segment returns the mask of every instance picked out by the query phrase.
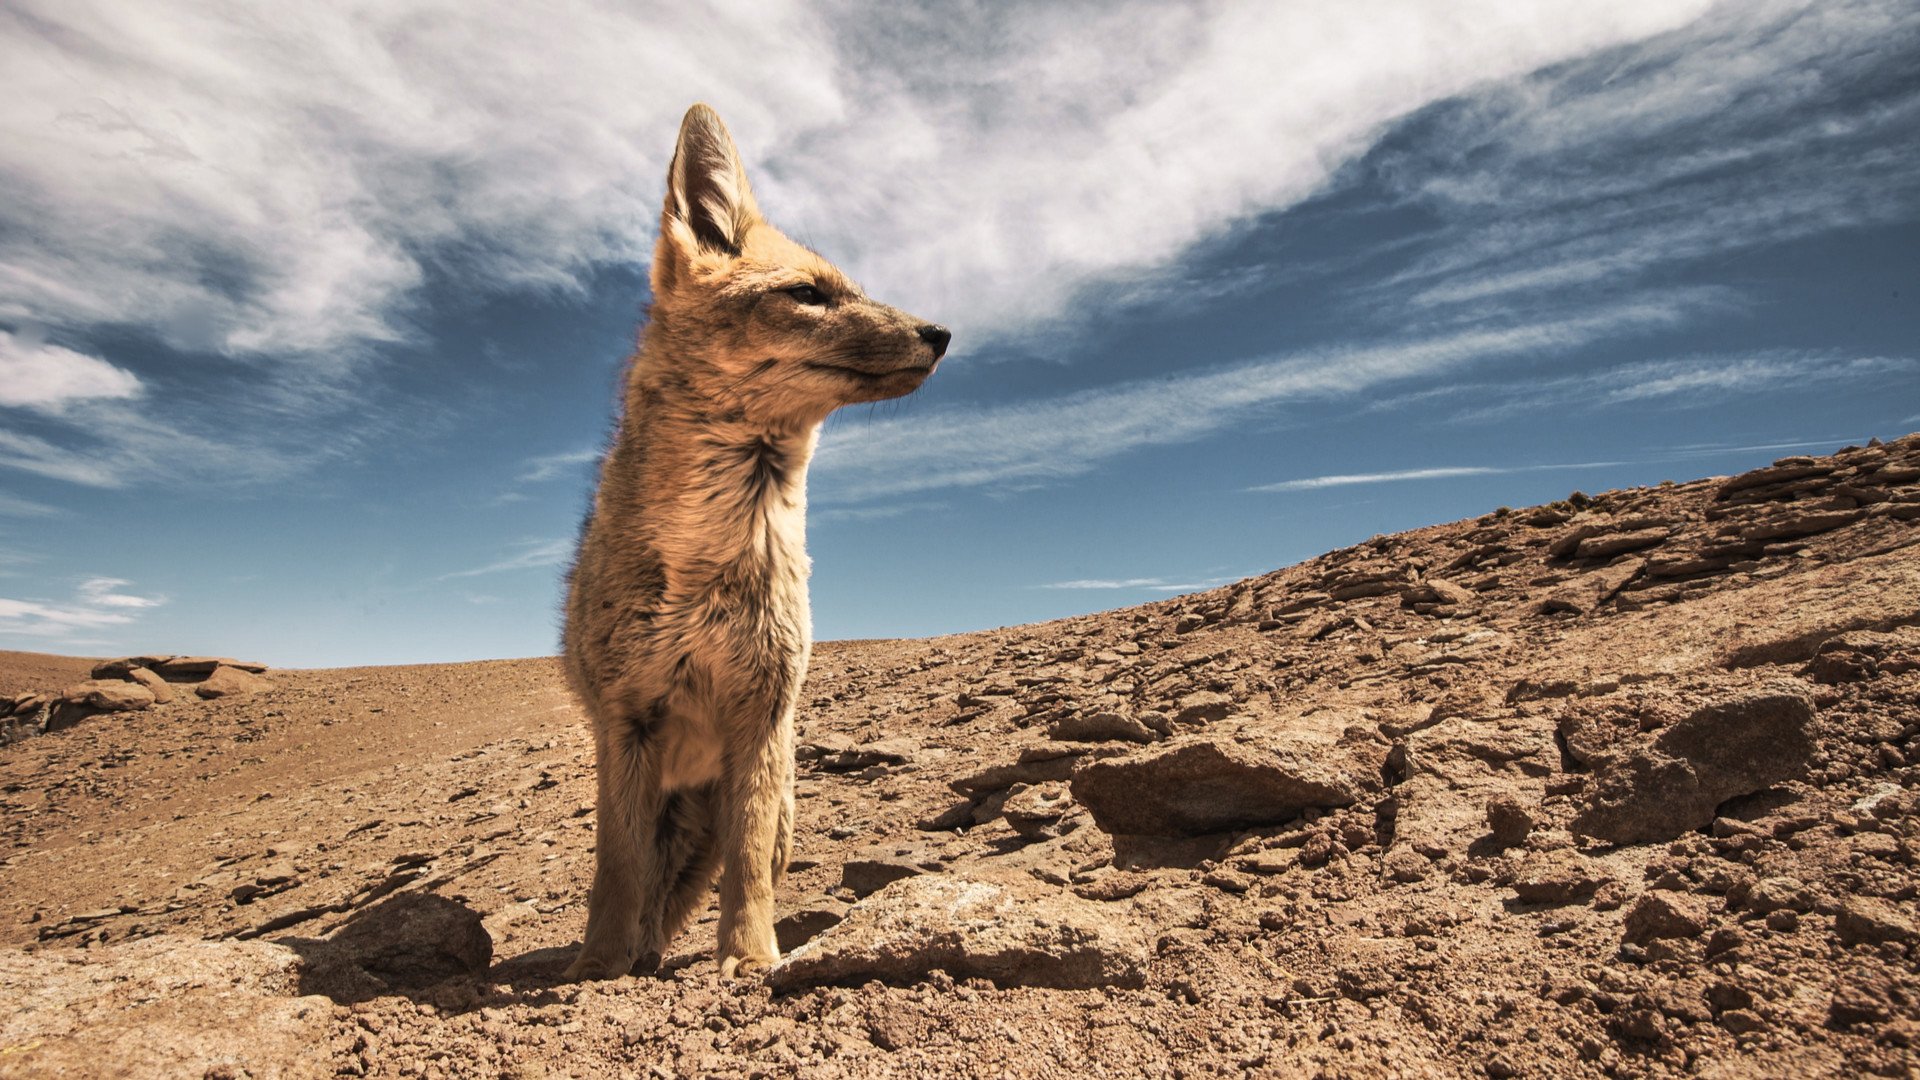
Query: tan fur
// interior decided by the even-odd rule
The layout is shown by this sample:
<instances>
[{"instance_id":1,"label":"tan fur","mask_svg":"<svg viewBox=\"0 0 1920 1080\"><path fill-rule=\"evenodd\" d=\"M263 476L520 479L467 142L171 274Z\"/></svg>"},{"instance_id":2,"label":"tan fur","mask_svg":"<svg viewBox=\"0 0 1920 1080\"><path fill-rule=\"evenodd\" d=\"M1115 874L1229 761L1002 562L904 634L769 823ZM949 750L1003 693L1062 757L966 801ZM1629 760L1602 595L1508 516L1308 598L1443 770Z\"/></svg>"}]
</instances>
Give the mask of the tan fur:
<instances>
[{"instance_id":1,"label":"tan fur","mask_svg":"<svg viewBox=\"0 0 1920 1080\"><path fill-rule=\"evenodd\" d=\"M836 268L763 221L729 133L711 108L695 104L682 123L652 268L653 301L643 341L627 372L622 423L606 459L570 580L564 647L568 674L594 725L598 780L596 870L584 943L568 974L574 978L610 978L652 966L704 901L716 871L721 875L718 955L724 975L777 960L772 893L791 851L793 715L811 644L804 534L805 475L822 420L839 405L897 397L919 387L945 350L947 332L869 299Z\"/></svg>"}]
</instances>

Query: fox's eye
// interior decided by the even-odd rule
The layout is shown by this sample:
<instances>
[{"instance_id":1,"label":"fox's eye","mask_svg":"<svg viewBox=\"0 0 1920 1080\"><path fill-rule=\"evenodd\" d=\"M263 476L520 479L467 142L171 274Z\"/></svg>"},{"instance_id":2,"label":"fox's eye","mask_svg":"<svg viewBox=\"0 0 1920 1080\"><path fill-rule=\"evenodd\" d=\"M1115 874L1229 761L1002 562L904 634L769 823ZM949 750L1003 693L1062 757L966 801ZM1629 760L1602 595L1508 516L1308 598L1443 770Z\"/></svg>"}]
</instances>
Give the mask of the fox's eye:
<instances>
[{"instance_id":1,"label":"fox's eye","mask_svg":"<svg viewBox=\"0 0 1920 1080\"><path fill-rule=\"evenodd\" d=\"M783 290L798 302L805 305L824 305L827 299L824 293L812 284L796 286Z\"/></svg>"}]
</instances>

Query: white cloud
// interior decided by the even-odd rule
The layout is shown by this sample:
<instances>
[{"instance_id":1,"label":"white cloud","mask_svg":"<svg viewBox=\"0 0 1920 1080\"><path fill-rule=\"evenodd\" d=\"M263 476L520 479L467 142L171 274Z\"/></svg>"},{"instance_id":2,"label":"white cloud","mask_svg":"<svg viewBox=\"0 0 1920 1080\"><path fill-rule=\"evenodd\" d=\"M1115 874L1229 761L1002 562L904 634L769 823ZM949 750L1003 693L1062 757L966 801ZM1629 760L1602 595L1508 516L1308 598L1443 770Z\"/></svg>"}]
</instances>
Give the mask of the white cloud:
<instances>
[{"instance_id":1,"label":"white cloud","mask_svg":"<svg viewBox=\"0 0 1920 1080\"><path fill-rule=\"evenodd\" d=\"M581 0L530 7L502 2L463 4L455 17L426 2L303 5L298 15L230 0L42 2L11 6L0 39L0 171L11 195L0 212L0 318L71 327L130 324L183 348L339 363L338 349L406 336L405 313L436 270L471 288L576 288L595 265L644 261L676 119L692 98L712 99L737 130L770 209L864 273L879 291L978 336L1052 318L1087 283L1150 271L1233 222L1308 196L1394 117L1479 84L1681 25L1707 7L1703 0L1665 0L1551 9L1523 0L1483 0L1441 8L1411 0L1279 8L1250 0L1183 9L1145 2L922 11L788 2L703 10L688 5L619 10Z\"/></svg>"},{"instance_id":2,"label":"white cloud","mask_svg":"<svg viewBox=\"0 0 1920 1080\"><path fill-rule=\"evenodd\" d=\"M479 567L442 574L434 580L440 581L527 569L550 567L563 563L572 555L575 543L568 539L522 541L514 545L515 551L506 558Z\"/></svg>"},{"instance_id":3,"label":"white cloud","mask_svg":"<svg viewBox=\"0 0 1920 1080\"><path fill-rule=\"evenodd\" d=\"M19 599L0 597L0 635L25 636L68 646L102 643L108 639L75 637L79 634L93 633L129 625L137 620L134 612L164 603L164 598L149 598L116 591L132 583L119 578L95 577L84 581L76 588L73 600Z\"/></svg>"},{"instance_id":4,"label":"white cloud","mask_svg":"<svg viewBox=\"0 0 1920 1080\"><path fill-rule=\"evenodd\" d=\"M94 607L140 609L157 606L165 602L164 598L143 597L115 591L133 583L125 579L101 577L84 580L77 589L78 596L83 603Z\"/></svg>"},{"instance_id":5,"label":"white cloud","mask_svg":"<svg viewBox=\"0 0 1920 1080\"><path fill-rule=\"evenodd\" d=\"M137 476L275 478L354 444L287 421L340 402L339 386L366 372L367 346L404 338L432 279L467 293L580 289L597 268L645 261L673 128L689 100L710 99L735 127L769 213L856 272L878 296L955 327L960 352L1070 316L1089 295L1150 295L1194 246L1318 192L1401 118L1456 95L1469 95L1436 144L1459 148L1443 168L1408 168L1415 198L1440 211L1452 238L1387 289L1437 310L1492 303L1508 292L1621 282L1669 260L1909 211L1906 151L1862 152L1856 141L1907 121L1910 95L1849 115L1824 97L1809 59L1902 49L1914 22L1895 5L1862 3L1710 5L1704 0L1571 5L1505 0L1277 5L1250 0L867 8L847 2L611 8L586 0L542 4L314 3L289 11L230 0L30 0L0 9L0 312L0 324L47 326L63 341L128 329L186 351L224 354L259 366L283 416L235 421L228 403L183 398L143 417L104 398L66 398L67 431L0 432L0 465L95 485ZM971 469L981 483L1070 474L1088 465L1071 451L1030 469L993 452ZM1646 169L1600 169L1596 163L1688 132L1703 125L1697 153L1648 156ZM97 391L121 368L78 351L56 366ZM1807 107L1811 125L1767 138L1746 130L1769 111ZM64 436L106 431L106 447ZM1876 181L1895 197L1863 198Z\"/></svg>"},{"instance_id":6,"label":"white cloud","mask_svg":"<svg viewBox=\"0 0 1920 1080\"><path fill-rule=\"evenodd\" d=\"M32 341L0 328L0 405L56 411L69 401L105 398L130 398L140 395L142 385L136 376L101 359L58 346Z\"/></svg>"}]
</instances>

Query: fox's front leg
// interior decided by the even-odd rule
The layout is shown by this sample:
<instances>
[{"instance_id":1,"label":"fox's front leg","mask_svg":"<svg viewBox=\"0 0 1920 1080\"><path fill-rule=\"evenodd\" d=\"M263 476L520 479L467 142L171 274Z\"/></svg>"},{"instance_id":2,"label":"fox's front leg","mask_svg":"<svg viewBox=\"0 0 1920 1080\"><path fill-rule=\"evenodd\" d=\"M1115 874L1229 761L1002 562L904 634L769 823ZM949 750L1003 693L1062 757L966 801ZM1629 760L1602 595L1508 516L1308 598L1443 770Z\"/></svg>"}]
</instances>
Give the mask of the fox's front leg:
<instances>
[{"instance_id":1,"label":"fox's front leg","mask_svg":"<svg viewBox=\"0 0 1920 1080\"><path fill-rule=\"evenodd\" d=\"M651 839L661 811L657 777L650 775L641 748L623 733L597 725L596 871L589 900L589 915L583 945L564 976L570 980L613 979L629 974L642 949L658 949L661 892L659 868Z\"/></svg>"},{"instance_id":2,"label":"fox's front leg","mask_svg":"<svg viewBox=\"0 0 1920 1080\"><path fill-rule=\"evenodd\" d=\"M789 703L782 707L779 719L751 746L742 746L725 779L726 791L723 831L724 866L721 882L717 950L722 978L770 966L780 958L774 928L774 887L784 868L785 848L790 844L793 706Z\"/></svg>"}]
</instances>

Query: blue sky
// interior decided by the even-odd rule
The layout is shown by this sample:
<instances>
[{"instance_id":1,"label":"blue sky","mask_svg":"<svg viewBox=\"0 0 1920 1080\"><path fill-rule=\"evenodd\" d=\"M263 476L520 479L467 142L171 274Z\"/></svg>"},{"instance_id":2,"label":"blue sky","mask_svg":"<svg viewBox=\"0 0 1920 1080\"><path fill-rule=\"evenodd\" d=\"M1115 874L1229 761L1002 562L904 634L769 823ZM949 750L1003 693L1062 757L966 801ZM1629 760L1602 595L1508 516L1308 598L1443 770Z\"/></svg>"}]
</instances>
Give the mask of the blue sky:
<instances>
[{"instance_id":1,"label":"blue sky","mask_svg":"<svg viewBox=\"0 0 1920 1080\"><path fill-rule=\"evenodd\" d=\"M67 2L0 9L0 492L0 647L78 653L219 652L295 666L456 660L553 652L562 571L645 298L645 268L673 133L688 102L709 100L732 125L768 216L846 267L876 296L954 329L951 358L919 394L831 419L810 482L817 637L920 636L1106 609L1261 573L1373 535L1593 490L1721 473L1920 427L1920 8L1904 2L1170 4L645 6L389 3L377 7Z\"/></svg>"}]
</instances>

